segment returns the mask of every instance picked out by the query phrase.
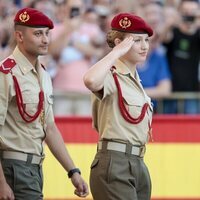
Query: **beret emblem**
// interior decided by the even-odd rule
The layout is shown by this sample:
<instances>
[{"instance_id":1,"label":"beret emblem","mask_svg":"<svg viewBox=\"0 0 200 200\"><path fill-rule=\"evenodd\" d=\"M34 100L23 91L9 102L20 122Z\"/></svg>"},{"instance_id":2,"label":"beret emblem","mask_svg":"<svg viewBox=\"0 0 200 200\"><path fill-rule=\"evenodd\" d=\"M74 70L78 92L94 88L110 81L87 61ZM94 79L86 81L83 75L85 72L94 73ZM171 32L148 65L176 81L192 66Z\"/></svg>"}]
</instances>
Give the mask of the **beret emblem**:
<instances>
[{"instance_id":1,"label":"beret emblem","mask_svg":"<svg viewBox=\"0 0 200 200\"><path fill-rule=\"evenodd\" d=\"M20 21L24 23L28 21L30 18L31 17L27 14L26 10L25 12L21 13L19 16Z\"/></svg>"},{"instance_id":2,"label":"beret emblem","mask_svg":"<svg viewBox=\"0 0 200 200\"><path fill-rule=\"evenodd\" d=\"M125 29L131 26L131 21L127 18L129 17L125 17L119 21L120 28L121 27Z\"/></svg>"}]
</instances>

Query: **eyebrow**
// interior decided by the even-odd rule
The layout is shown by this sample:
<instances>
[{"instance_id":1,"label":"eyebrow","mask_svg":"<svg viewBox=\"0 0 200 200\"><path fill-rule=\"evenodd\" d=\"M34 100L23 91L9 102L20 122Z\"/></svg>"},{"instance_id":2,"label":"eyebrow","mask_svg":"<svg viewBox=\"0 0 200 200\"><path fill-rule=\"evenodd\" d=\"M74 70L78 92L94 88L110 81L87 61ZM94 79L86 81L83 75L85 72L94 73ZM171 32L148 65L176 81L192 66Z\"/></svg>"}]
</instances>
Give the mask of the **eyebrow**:
<instances>
[{"instance_id":1,"label":"eyebrow","mask_svg":"<svg viewBox=\"0 0 200 200\"><path fill-rule=\"evenodd\" d=\"M149 38L148 34L147 36L133 35L133 39L138 38L146 38L144 39Z\"/></svg>"},{"instance_id":2,"label":"eyebrow","mask_svg":"<svg viewBox=\"0 0 200 200\"><path fill-rule=\"evenodd\" d=\"M46 30L42 29L36 29L32 32L36 33L34 32L42 32L40 33L45 32L49 32L49 29L44 29Z\"/></svg>"}]
</instances>

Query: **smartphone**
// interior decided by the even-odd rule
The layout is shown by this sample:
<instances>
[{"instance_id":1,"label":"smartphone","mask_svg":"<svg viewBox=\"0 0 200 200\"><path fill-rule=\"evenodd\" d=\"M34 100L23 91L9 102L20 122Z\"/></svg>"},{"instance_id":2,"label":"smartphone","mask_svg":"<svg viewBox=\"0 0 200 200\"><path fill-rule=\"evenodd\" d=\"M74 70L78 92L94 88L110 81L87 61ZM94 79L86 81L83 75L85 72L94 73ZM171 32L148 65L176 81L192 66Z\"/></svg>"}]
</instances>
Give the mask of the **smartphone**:
<instances>
[{"instance_id":1,"label":"smartphone","mask_svg":"<svg viewBox=\"0 0 200 200\"><path fill-rule=\"evenodd\" d=\"M70 18L72 18L80 15L80 8L78 7L72 7L70 11Z\"/></svg>"}]
</instances>

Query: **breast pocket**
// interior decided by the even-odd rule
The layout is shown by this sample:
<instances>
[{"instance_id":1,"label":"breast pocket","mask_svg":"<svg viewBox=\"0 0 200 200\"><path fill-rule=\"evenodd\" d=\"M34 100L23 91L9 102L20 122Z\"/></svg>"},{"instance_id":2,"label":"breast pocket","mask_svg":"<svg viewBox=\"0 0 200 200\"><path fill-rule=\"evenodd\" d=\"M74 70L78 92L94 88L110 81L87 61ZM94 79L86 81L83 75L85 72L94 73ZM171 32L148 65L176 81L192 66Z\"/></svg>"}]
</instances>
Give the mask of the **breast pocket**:
<instances>
[{"instance_id":1,"label":"breast pocket","mask_svg":"<svg viewBox=\"0 0 200 200\"><path fill-rule=\"evenodd\" d=\"M23 96L23 99L24 107L26 111L29 115L33 115L37 112L38 108L39 96L39 94L35 94L27 95L27 94Z\"/></svg>"},{"instance_id":2,"label":"breast pocket","mask_svg":"<svg viewBox=\"0 0 200 200\"><path fill-rule=\"evenodd\" d=\"M24 93L22 94L23 102L23 108L25 108L21 111L28 113L28 115L32 116L36 113L38 109L39 95L40 94L32 94L28 93ZM20 114L19 115L19 111L18 113L15 117L17 118L17 121L23 121L23 120ZM29 119L29 117L26 118Z\"/></svg>"},{"instance_id":3,"label":"breast pocket","mask_svg":"<svg viewBox=\"0 0 200 200\"><path fill-rule=\"evenodd\" d=\"M126 107L126 108L132 117L137 117L141 114L142 108L144 104L144 102L140 99L136 97L137 98L124 97L124 99L123 97L124 103Z\"/></svg>"}]
</instances>

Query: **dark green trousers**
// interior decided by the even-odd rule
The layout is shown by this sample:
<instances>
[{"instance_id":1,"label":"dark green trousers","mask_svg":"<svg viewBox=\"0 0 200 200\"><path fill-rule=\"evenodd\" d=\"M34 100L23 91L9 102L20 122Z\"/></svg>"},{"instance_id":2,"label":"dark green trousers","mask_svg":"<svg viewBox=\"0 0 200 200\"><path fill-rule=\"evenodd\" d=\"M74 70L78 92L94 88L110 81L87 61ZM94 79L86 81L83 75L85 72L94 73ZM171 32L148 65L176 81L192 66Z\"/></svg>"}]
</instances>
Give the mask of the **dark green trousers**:
<instances>
[{"instance_id":1,"label":"dark green trousers","mask_svg":"<svg viewBox=\"0 0 200 200\"><path fill-rule=\"evenodd\" d=\"M42 167L39 165L31 164L28 162L21 161L9 159L2 159L1 162L3 169L7 182L13 191L14 192L15 200L42 200L43 198L42 190L43 188L43 182Z\"/></svg>"},{"instance_id":2,"label":"dark green trousers","mask_svg":"<svg viewBox=\"0 0 200 200\"><path fill-rule=\"evenodd\" d=\"M115 151L103 151L97 153L93 162L91 166L90 181L90 186L92 195L94 200L150 200L151 196L151 182L148 170L142 158L136 156Z\"/></svg>"}]
</instances>

